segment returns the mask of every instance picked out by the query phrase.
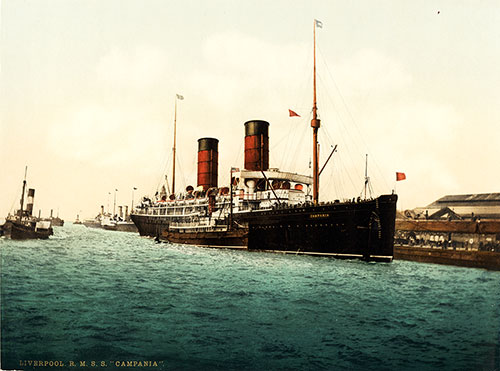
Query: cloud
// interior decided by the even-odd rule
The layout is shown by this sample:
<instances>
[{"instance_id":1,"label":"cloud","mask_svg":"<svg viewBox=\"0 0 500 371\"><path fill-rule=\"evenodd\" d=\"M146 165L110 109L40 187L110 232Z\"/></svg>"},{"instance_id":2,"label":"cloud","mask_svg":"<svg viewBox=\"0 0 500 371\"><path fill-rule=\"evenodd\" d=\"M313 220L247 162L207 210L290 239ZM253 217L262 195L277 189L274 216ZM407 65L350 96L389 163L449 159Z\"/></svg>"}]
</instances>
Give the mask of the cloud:
<instances>
[{"instance_id":1,"label":"cloud","mask_svg":"<svg viewBox=\"0 0 500 371\"><path fill-rule=\"evenodd\" d=\"M88 105L70 110L60 121L52 123L49 127L48 140L49 146L58 156L68 159L89 163L102 167L126 168L143 158L150 159L157 158L161 155L156 151L164 145L160 136L155 134L164 131L163 124L152 118L144 117L140 110L106 107L94 105Z\"/></svg>"},{"instance_id":2,"label":"cloud","mask_svg":"<svg viewBox=\"0 0 500 371\"><path fill-rule=\"evenodd\" d=\"M254 103L254 110L260 109L264 112L268 112L278 91L283 100L289 95L288 89L284 89L297 75L302 76L309 73L305 70L300 70L300 65L294 57L303 54L304 46L297 43L281 44L271 43L246 35L235 33L220 33L209 36L202 48L203 68L196 70L191 76L190 83L204 95L209 97L211 106L228 108L233 104L245 105L245 101Z\"/></svg>"},{"instance_id":3,"label":"cloud","mask_svg":"<svg viewBox=\"0 0 500 371\"><path fill-rule=\"evenodd\" d=\"M117 48L113 48L106 54L99 59L97 66L97 75L100 80L119 85L143 87L155 84L162 80L168 74L169 66L167 55L163 50L157 47L147 46L138 46L131 50L125 50Z\"/></svg>"},{"instance_id":4,"label":"cloud","mask_svg":"<svg viewBox=\"0 0 500 371\"><path fill-rule=\"evenodd\" d=\"M361 49L351 56L341 61L338 65L334 66L335 75L339 85L345 88L351 95L360 94L364 95L372 93L378 95L392 93L408 87L413 83L413 77L410 72L406 70L398 60L390 56L384 54L380 51L371 49Z\"/></svg>"}]
</instances>

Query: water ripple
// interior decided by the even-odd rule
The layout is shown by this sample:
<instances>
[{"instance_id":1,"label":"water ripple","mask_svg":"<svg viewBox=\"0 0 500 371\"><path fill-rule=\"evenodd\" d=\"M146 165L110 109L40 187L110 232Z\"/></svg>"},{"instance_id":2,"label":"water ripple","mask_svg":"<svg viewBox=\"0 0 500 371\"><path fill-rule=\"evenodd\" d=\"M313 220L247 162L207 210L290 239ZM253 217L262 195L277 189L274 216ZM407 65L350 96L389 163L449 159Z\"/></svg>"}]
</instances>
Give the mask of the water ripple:
<instances>
[{"instance_id":1,"label":"water ripple","mask_svg":"<svg viewBox=\"0 0 500 371\"><path fill-rule=\"evenodd\" d=\"M0 238L1 270L2 368L16 368L20 359L111 360L151 359L164 361L160 369L200 370L254 370L258 369L287 370L429 370L498 369L500 364L499 340L500 324L500 272L399 261L388 264L365 263L361 261L212 249L156 243L131 233L115 233L69 225L56 230L56 235L47 241L12 241Z\"/></svg>"}]
</instances>

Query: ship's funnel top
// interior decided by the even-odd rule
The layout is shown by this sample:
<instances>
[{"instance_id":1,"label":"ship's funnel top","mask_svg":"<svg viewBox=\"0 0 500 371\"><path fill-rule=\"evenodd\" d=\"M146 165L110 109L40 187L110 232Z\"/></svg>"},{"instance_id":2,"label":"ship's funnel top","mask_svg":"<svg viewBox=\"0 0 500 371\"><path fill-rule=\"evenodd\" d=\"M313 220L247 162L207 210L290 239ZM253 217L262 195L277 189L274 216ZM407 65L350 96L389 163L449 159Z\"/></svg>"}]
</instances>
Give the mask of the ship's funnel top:
<instances>
[{"instance_id":1,"label":"ship's funnel top","mask_svg":"<svg viewBox=\"0 0 500 371\"><path fill-rule=\"evenodd\" d=\"M217 151L218 151L218 139L212 138L207 138L202 138L198 140L198 151L212 150Z\"/></svg>"},{"instance_id":2,"label":"ship's funnel top","mask_svg":"<svg viewBox=\"0 0 500 371\"><path fill-rule=\"evenodd\" d=\"M254 171L259 170L266 171L269 167L269 139L268 132L269 124L267 121L259 120L252 120L245 123L245 142L244 163L245 169Z\"/></svg>"},{"instance_id":3,"label":"ship's funnel top","mask_svg":"<svg viewBox=\"0 0 500 371\"><path fill-rule=\"evenodd\" d=\"M267 137L268 136L268 132L269 122L261 120L253 120L245 122L245 136L259 135L262 134L266 136Z\"/></svg>"},{"instance_id":4,"label":"ship's funnel top","mask_svg":"<svg viewBox=\"0 0 500 371\"><path fill-rule=\"evenodd\" d=\"M203 187L203 191L210 188L217 187L218 181L218 139L212 138L202 138L198 140L198 166L197 187Z\"/></svg>"}]
</instances>

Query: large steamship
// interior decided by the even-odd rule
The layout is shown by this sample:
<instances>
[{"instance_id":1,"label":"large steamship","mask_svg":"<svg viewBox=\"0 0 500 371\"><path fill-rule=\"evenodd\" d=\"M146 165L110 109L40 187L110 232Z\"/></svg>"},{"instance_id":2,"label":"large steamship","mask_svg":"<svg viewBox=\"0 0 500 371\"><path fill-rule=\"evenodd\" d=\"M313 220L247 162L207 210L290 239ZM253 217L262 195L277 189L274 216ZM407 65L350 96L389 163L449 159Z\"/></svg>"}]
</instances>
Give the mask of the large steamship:
<instances>
[{"instance_id":1,"label":"large steamship","mask_svg":"<svg viewBox=\"0 0 500 371\"><path fill-rule=\"evenodd\" d=\"M347 202L319 202L319 174L317 134L321 124L317 114L316 91L316 73L314 73L314 90L312 127L313 131L313 176L292 173L269 167L269 123L262 120L252 120L245 123L244 169L232 168L228 178L229 187L218 187L218 140L214 138L202 138L198 140L198 163L197 188L188 186L183 194L175 194L175 167L173 171L172 194L168 197L164 193L159 200L144 199L131 216L141 235L149 236L175 243L215 247L243 248L248 250L331 256L339 258L357 258L376 261L392 261L397 194L390 194L371 199L353 199ZM174 138L174 160L175 164L175 142ZM314 50L314 66L316 59Z\"/></svg>"}]
</instances>

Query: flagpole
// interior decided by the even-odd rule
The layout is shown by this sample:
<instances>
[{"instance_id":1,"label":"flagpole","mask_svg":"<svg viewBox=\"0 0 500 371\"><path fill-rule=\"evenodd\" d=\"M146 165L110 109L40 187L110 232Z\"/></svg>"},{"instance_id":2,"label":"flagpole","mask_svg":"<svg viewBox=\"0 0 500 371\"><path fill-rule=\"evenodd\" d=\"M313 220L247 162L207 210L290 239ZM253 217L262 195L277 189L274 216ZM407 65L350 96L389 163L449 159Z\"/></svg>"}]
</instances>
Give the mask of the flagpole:
<instances>
[{"instance_id":1,"label":"flagpole","mask_svg":"<svg viewBox=\"0 0 500 371\"><path fill-rule=\"evenodd\" d=\"M177 121L177 94L175 97L174 120L174 146L172 149L173 156L172 173L172 193L175 197L175 147L176 141Z\"/></svg>"}]
</instances>

